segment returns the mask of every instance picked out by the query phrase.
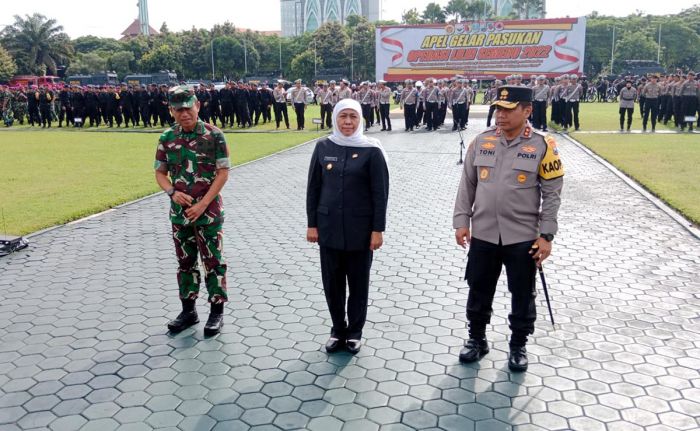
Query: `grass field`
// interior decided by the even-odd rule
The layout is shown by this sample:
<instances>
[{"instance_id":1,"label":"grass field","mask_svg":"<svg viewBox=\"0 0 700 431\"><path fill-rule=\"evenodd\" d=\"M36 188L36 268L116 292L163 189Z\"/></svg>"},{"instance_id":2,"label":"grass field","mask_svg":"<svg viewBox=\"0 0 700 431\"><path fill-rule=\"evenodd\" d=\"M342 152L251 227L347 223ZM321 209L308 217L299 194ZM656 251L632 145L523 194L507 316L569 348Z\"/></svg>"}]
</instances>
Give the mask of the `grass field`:
<instances>
[{"instance_id":1,"label":"grass field","mask_svg":"<svg viewBox=\"0 0 700 431\"><path fill-rule=\"evenodd\" d=\"M576 134L575 138L637 181L654 194L675 208L696 224L700 224L700 151L700 136L684 134L658 135Z\"/></svg>"},{"instance_id":2,"label":"grass field","mask_svg":"<svg viewBox=\"0 0 700 431\"><path fill-rule=\"evenodd\" d=\"M156 192L158 188L154 181L153 162L158 133L95 133L51 130L53 131L20 131L0 132L0 153L2 157L3 174L0 178L0 210L8 233L23 235L43 228L77 219ZM232 162L237 165L310 140L323 135L315 132L294 132L290 133L226 133ZM0 232L4 232L3 220L0 216Z\"/></svg>"},{"instance_id":3,"label":"grass field","mask_svg":"<svg viewBox=\"0 0 700 431\"><path fill-rule=\"evenodd\" d=\"M619 131L619 103L580 103L579 117L582 131ZM642 124L641 113L638 104L636 104L632 125L632 130L642 130ZM657 123L657 130L676 130L670 121L668 127ZM647 128L651 130L651 123L650 119ZM548 116L551 116L551 106L548 110ZM557 129L550 121L550 127Z\"/></svg>"}]
</instances>

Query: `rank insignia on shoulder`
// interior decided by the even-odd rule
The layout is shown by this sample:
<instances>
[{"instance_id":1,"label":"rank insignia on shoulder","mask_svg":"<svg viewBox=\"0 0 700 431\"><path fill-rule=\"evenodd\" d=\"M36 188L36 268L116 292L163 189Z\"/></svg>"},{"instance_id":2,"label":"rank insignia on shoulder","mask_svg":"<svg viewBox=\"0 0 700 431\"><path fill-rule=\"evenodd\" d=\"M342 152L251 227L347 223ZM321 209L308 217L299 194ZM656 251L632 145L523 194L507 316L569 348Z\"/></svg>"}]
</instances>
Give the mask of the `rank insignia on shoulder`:
<instances>
[{"instance_id":1,"label":"rank insignia on shoulder","mask_svg":"<svg viewBox=\"0 0 700 431\"><path fill-rule=\"evenodd\" d=\"M524 145L526 146L521 147L522 151L528 153L533 153L537 151L537 148L533 146L529 145Z\"/></svg>"},{"instance_id":2,"label":"rank insignia on shoulder","mask_svg":"<svg viewBox=\"0 0 700 431\"><path fill-rule=\"evenodd\" d=\"M495 136L486 136L482 138L487 141L499 141L499 138Z\"/></svg>"},{"instance_id":3,"label":"rank insignia on shoulder","mask_svg":"<svg viewBox=\"0 0 700 431\"><path fill-rule=\"evenodd\" d=\"M328 163L326 167L326 169L330 171L333 167L333 164L332 163Z\"/></svg>"},{"instance_id":4,"label":"rank insignia on shoulder","mask_svg":"<svg viewBox=\"0 0 700 431\"><path fill-rule=\"evenodd\" d=\"M495 145L492 143L482 143L481 146L481 148L488 150L491 150L495 148Z\"/></svg>"}]
</instances>

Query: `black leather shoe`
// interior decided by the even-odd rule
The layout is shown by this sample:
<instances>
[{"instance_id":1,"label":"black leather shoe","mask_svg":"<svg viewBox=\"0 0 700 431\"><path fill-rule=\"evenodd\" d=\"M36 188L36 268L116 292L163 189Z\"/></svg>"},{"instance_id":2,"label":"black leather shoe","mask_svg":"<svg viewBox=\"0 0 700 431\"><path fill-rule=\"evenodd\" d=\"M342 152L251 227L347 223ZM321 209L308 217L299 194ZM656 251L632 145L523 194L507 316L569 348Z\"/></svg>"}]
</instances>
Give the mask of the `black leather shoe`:
<instances>
[{"instance_id":1,"label":"black leather shoe","mask_svg":"<svg viewBox=\"0 0 700 431\"><path fill-rule=\"evenodd\" d=\"M218 334L221 330L224 324L223 319L223 313L210 313L210 314L204 329L204 336L210 336Z\"/></svg>"},{"instance_id":2,"label":"black leather shoe","mask_svg":"<svg viewBox=\"0 0 700 431\"><path fill-rule=\"evenodd\" d=\"M520 347L511 347L509 356L508 361L508 366L511 371L518 372L523 372L527 370L528 366L528 361L527 354L525 346Z\"/></svg>"},{"instance_id":3,"label":"black leather shoe","mask_svg":"<svg viewBox=\"0 0 700 431\"><path fill-rule=\"evenodd\" d=\"M347 340L346 343L346 347L348 351L352 354L356 354L360 351L361 347L361 341L359 340Z\"/></svg>"},{"instance_id":4,"label":"black leather shoe","mask_svg":"<svg viewBox=\"0 0 700 431\"><path fill-rule=\"evenodd\" d=\"M344 343L343 340L338 339L333 337L332 337L326 342L325 346L325 350L329 353L333 353L336 352L342 347Z\"/></svg>"},{"instance_id":5,"label":"black leather shoe","mask_svg":"<svg viewBox=\"0 0 700 431\"><path fill-rule=\"evenodd\" d=\"M469 339L465 344L463 348L460 352L459 357L460 362L466 363L470 363L475 362L479 360L489 352L489 348L487 340L485 338L480 340L474 339Z\"/></svg>"},{"instance_id":6,"label":"black leather shoe","mask_svg":"<svg viewBox=\"0 0 700 431\"><path fill-rule=\"evenodd\" d=\"M170 321L167 326L170 331L174 333L180 332L185 329L200 322L196 311L182 311L175 319Z\"/></svg>"}]
</instances>

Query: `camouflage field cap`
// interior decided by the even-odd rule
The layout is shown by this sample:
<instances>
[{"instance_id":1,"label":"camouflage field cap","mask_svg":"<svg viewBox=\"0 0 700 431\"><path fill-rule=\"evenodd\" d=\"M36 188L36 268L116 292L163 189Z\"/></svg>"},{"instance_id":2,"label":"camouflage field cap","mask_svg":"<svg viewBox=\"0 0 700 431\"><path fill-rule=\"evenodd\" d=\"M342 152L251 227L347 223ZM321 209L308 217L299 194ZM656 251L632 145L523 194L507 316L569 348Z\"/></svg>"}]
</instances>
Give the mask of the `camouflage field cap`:
<instances>
[{"instance_id":1,"label":"camouflage field cap","mask_svg":"<svg viewBox=\"0 0 700 431\"><path fill-rule=\"evenodd\" d=\"M197 100L196 96L194 95L188 87L184 85L181 85L170 88L168 92L168 98L170 105L173 109L190 108L194 106Z\"/></svg>"}]
</instances>

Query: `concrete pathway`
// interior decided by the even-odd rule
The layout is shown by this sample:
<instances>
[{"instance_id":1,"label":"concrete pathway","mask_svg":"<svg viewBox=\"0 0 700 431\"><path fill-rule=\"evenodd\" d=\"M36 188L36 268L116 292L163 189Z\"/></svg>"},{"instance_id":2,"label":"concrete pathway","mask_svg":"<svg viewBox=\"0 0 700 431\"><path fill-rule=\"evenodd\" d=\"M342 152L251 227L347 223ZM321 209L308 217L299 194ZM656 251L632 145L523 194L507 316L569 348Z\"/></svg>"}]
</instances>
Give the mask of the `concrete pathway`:
<instances>
[{"instance_id":1,"label":"concrete pathway","mask_svg":"<svg viewBox=\"0 0 700 431\"><path fill-rule=\"evenodd\" d=\"M502 279L494 304L495 316L487 334L495 348L477 365L461 366L456 358L465 336L465 252L454 245L451 214L460 173L458 135L446 131L404 133L397 119L392 134L376 133L389 151L392 177L388 228L384 247L375 255L365 347L357 357L322 352L329 326L316 249L305 242L305 182L312 144L235 169L224 192L227 215L225 241L231 296L223 334L204 340L201 324L173 337L166 334L165 323L178 312L174 259L164 196L155 196L102 215L34 236L30 248L0 261L0 430L24 429L143 430L149 429L216 430L438 430L697 430L700 426L700 241L575 145L562 139L561 150L567 171L560 226L551 262L546 267L558 326L548 324L543 296L539 296L537 330L529 346L531 365L527 374L511 374L506 367L509 298ZM465 137L466 144L484 125L484 119L474 119ZM199 312L206 318L206 306L202 300Z\"/></svg>"}]
</instances>

